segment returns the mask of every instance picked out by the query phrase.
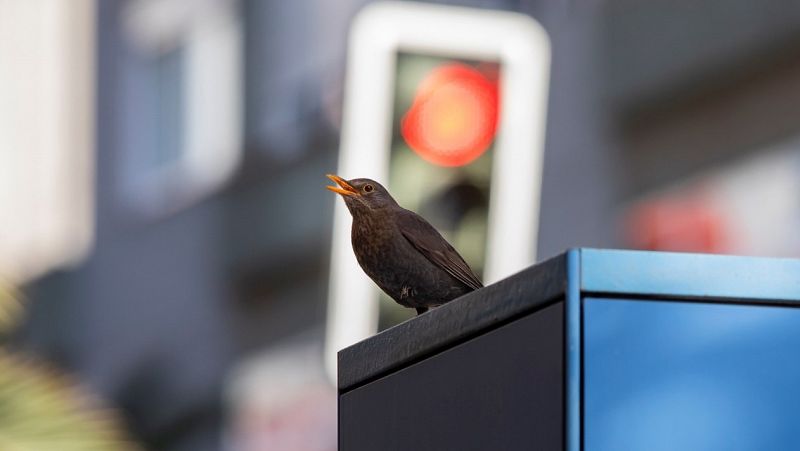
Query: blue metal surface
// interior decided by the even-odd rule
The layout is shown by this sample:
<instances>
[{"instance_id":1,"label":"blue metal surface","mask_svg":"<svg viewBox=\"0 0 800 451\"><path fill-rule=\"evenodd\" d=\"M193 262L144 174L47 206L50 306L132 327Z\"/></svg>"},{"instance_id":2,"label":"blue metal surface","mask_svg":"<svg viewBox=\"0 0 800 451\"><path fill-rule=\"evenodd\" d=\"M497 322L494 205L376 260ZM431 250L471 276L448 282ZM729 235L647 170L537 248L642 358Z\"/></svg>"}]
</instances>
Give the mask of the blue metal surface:
<instances>
[{"instance_id":1,"label":"blue metal surface","mask_svg":"<svg viewBox=\"0 0 800 451\"><path fill-rule=\"evenodd\" d=\"M633 251L581 249L581 289L585 292L678 297L682 296L780 301L800 301L800 260L788 259L744 257L695 254Z\"/></svg>"},{"instance_id":2,"label":"blue metal surface","mask_svg":"<svg viewBox=\"0 0 800 451\"><path fill-rule=\"evenodd\" d=\"M565 348L566 374L565 388L566 392L566 428L565 447L567 451L580 451L582 447L581 440L581 383L581 335L582 331L581 322L581 311L580 274L581 270L580 259L580 250L570 250L567 254L567 280L565 318L565 336L566 344Z\"/></svg>"},{"instance_id":3,"label":"blue metal surface","mask_svg":"<svg viewBox=\"0 0 800 451\"><path fill-rule=\"evenodd\" d=\"M787 306L653 301L586 298L584 302L584 449L590 451L643 450L654 451L669 450L742 451L798 449L797 409L800 404L800 308Z\"/></svg>"}]
</instances>

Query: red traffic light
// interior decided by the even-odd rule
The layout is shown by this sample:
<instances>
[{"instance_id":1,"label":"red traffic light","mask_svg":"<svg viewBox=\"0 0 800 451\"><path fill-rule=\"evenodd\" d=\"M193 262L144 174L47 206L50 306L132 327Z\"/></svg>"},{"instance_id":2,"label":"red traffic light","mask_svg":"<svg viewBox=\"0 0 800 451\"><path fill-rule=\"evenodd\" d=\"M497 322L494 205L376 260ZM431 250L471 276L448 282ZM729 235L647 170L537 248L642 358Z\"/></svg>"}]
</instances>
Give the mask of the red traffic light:
<instances>
[{"instance_id":1,"label":"red traffic light","mask_svg":"<svg viewBox=\"0 0 800 451\"><path fill-rule=\"evenodd\" d=\"M484 153L492 143L496 130L499 109L497 83L489 79L477 69L460 63L449 63L438 67L429 73L418 86L411 106L402 118L401 133L409 147L424 159L437 165L453 167L468 164Z\"/></svg>"}]
</instances>

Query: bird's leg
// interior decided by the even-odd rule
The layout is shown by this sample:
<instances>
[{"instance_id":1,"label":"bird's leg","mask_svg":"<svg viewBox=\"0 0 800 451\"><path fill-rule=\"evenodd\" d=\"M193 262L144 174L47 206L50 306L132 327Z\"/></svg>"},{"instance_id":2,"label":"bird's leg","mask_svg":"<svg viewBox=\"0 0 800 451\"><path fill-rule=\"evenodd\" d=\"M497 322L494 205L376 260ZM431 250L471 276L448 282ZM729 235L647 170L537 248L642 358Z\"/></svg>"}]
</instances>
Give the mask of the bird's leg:
<instances>
[{"instance_id":1,"label":"bird's leg","mask_svg":"<svg viewBox=\"0 0 800 451\"><path fill-rule=\"evenodd\" d=\"M420 315L428 311L428 307L416 307L417 314Z\"/></svg>"}]
</instances>

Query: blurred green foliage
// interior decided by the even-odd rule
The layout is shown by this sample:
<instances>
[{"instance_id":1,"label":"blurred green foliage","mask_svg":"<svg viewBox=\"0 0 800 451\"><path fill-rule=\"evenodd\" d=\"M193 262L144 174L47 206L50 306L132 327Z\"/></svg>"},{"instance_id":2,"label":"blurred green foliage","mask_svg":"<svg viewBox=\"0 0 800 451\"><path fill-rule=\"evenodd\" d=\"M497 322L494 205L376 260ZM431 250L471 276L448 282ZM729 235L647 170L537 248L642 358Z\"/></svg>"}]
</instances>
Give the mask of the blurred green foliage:
<instances>
[{"instance_id":1,"label":"blurred green foliage","mask_svg":"<svg viewBox=\"0 0 800 451\"><path fill-rule=\"evenodd\" d=\"M104 408L74 381L67 376L41 363L0 348L0 451L94 451L117 450L124 451L138 449L132 442L127 440L122 424L116 412ZM0 336L8 335L22 314L22 305L16 292L0 281Z\"/></svg>"},{"instance_id":2,"label":"blurred green foliage","mask_svg":"<svg viewBox=\"0 0 800 451\"><path fill-rule=\"evenodd\" d=\"M21 312L21 305L18 300L18 296L11 287L0 280L0 336L3 336L10 331L10 330L16 322Z\"/></svg>"}]
</instances>

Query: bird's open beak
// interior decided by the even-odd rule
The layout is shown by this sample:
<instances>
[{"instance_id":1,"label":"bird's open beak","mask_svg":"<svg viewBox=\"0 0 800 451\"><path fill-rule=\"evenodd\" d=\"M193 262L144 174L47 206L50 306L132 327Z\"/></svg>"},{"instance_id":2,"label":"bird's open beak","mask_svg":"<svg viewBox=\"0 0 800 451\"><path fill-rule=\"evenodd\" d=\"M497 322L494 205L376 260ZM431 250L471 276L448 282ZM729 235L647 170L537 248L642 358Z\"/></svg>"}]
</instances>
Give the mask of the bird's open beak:
<instances>
[{"instance_id":1,"label":"bird's open beak","mask_svg":"<svg viewBox=\"0 0 800 451\"><path fill-rule=\"evenodd\" d=\"M327 189L334 192L342 195L347 196L357 195L358 191L350 185L347 181L340 177L332 174L328 174L325 176L340 186L326 186Z\"/></svg>"}]
</instances>

